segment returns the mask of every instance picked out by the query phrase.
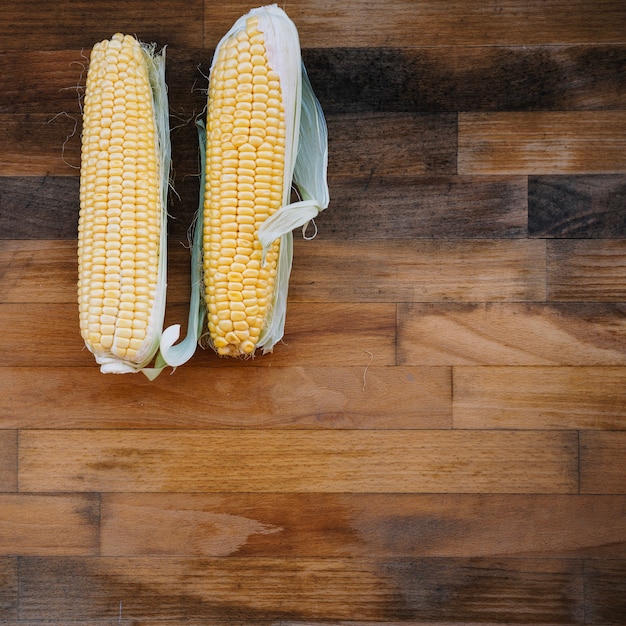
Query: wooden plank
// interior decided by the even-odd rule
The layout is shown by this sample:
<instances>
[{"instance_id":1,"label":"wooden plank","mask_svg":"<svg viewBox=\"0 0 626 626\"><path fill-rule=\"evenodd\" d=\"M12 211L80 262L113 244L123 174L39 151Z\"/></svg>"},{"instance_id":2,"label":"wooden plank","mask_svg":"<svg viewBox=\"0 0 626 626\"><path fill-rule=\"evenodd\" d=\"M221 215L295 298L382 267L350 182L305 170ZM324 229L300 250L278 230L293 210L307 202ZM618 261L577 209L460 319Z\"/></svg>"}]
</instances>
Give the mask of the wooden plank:
<instances>
[{"instance_id":1,"label":"wooden plank","mask_svg":"<svg viewBox=\"0 0 626 626\"><path fill-rule=\"evenodd\" d=\"M616 558L626 558L626 496L450 494L443 495L385 494L153 494L105 494L102 501L101 554L106 556L285 557L365 558L370 557L453 557Z\"/></svg>"},{"instance_id":2,"label":"wooden plank","mask_svg":"<svg viewBox=\"0 0 626 626\"><path fill-rule=\"evenodd\" d=\"M282 365L337 366L356 366L365 368L374 354L374 365L396 365L396 308L394 304L379 303L363 304L342 303L320 304L295 302L288 305L286 329L283 342L276 346L273 353L240 363L240 367L269 366L273 363ZM0 304L0 325L4 330L0 339L0 360L4 366L49 366L52 354L54 366L78 366L95 367L95 360L85 348L78 329L78 307L73 304ZM217 357L212 350L198 350L190 364L221 367L226 361ZM187 322L188 304L170 307L166 319L168 324ZM54 320L54 324L46 323L45 320ZM41 345L45 345L47 350L41 351Z\"/></svg>"},{"instance_id":3,"label":"wooden plank","mask_svg":"<svg viewBox=\"0 0 626 626\"><path fill-rule=\"evenodd\" d=\"M329 160L329 171L336 177L371 177L381 175L447 175L456 173L457 115L449 113L392 113L348 114L327 117Z\"/></svg>"},{"instance_id":4,"label":"wooden plank","mask_svg":"<svg viewBox=\"0 0 626 626\"><path fill-rule=\"evenodd\" d=\"M626 175L592 175L588 176L533 176L528 179L528 228L530 236L584 239L626 238L626 222L623 209L626 202Z\"/></svg>"},{"instance_id":5,"label":"wooden plank","mask_svg":"<svg viewBox=\"0 0 626 626\"><path fill-rule=\"evenodd\" d=\"M51 496L45 495L8 494L0 496L0 554L21 555L66 556L93 555L99 553L99 497L89 494L63 494Z\"/></svg>"},{"instance_id":6,"label":"wooden plank","mask_svg":"<svg viewBox=\"0 0 626 626\"><path fill-rule=\"evenodd\" d=\"M543 300L545 296L545 242L537 240L475 241L451 240L373 240L364 245L360 242L317 239L309 242L297 237L294 243L294 263L290 282L289 299L295 308L297 302L376 302L380 303L451 300L466 301ZM0 300L5 303L76 303L76 241L0 241L0 274L4 277L0 287ZM176 241L169 245L168 302L188 305L190 285L190 252ZM46 290L42 290L41 275L48 277ZM321 332L325 322L318 319L317 325ZM355 255L355 245L361 246L361 253Z\"/></svg>"},{"instance_id":7,"label":"wooden plank","mask_svg":"<svg viewBox=\"0 0 626 626\"><path fill-rule=\"evenodd\" d=\"M50 619L59 620L118 619L122 601L122 615L134 620L159 620L183 622L194 619L210 624L241 620L262 623L274 620L370 620L390 622L411 620L452 621L468 618L477 623L493 619L494 612L502 621L534 623L582 622L582 564L577 561L558 560L432 559L261 559L227 558L223 559L139 558L45 558L25 557L21 564L20 617L25 620Z\"/></svg>"},{"instance_id":8,"label":"wooden plank","mask_svg":"<svg viewBox=\"0 0 626 626\"><path fill-rule=\"evenodd\" d=\"M626 320L622 304L584 303L577 304L505 303L471 304L450 303L446 304L398 304L398 364L430 366L487 365L524 366L555 365L585 366L598 365L626 365Z\"/></svg>"},{"instance_id":9,"label":"wooden plank","mask_svg":"<svg viewBox=\"0 0 626 626\"><path fill-rule=\"evenodd\" d=\"M614 430L626 429L626 367L502 367L459 367L454 369L453 408L453 423L455 428L570 429L580 429Z\"/></svg>"},{"instance_id":10,"label":"wooden plank","mask_svg":"<svg viewBox=\"0 0 626 626\"><path fill-rule=\"evenodd\" d=\"M626 172L626 111L578 111L574 112L515 112L493 113L459 113L458 164L460 174L536 174L609 174Z\"/></svg>"},{"instance_id":11,"label":"wooden plank","mask_svg":"<svg viewBox=\"0 0 626 626\"><path fill-rule=\"evenodd\" d=\"M0 215L0 238L5 239L76 239L77 235L78 213L79 181L78 177L59 177L30 176L26 177L0 177L0 205L4 208ZM0 240L0 253L4 250Z\"/></svg>"},{"instance_id":12,"label":"wooden plank","mask_svg":"<svg viewBox=\"0 0 626 626\"><path fill-rule=\"evenodd\" d=\"M501 238L525 237L527 233L527 177L459 177L387 176L352 178L335 178L331 171L329 183L332 196L332 206L315 220L320 238L338 240L388 239Z\"/></svg>"},{"instance_id":13,"label":"wooden plank","mask_svg":"<svg viewBox=\"0 0 626 626\"><path fill-rule=\"evenodd\" d=\"M584 576L585 586L585 615L587 623L599 624L603 623L610 624L619 624L626 614L626 560L593 560L585 562Z\"/></svg>"},{"instance_id":14,"label":"wooden plank","mask_svg":"<svg viewBox=\"0 0 626 626\"><path fill-rule=\"evenodd\" d=\"M177 370L173 376L165 374L152 383L142 376L102 376L97 368L63 368L3 367L0 371L0 409L5 427L26 428L84 428L97 427L120 428L281 428L384 429L449 428L451 424L451 372L445 368L379 367L364 353L363 367L239 367L237 363L213 369L186 366ZM29 393L36 379L37 394ZM237 394L239 398L235 404L232 395Z\"/></svg>"},{"instance_id":15,"label":"wooden plank","mask_svg":"<svg viewBox=\"0 0 626 626\"><path fill-rule=\"evenodd\" d=\"M4 429L0 431L0 492L9 492L16 491L17 487L17 431Z\"/></svg>"},{"instance_id":16,"label":"wooden plank","mask_svg":"<svg viewBox=\"0 0 626 626\"><path fill-rule=\"evenodd\" d=\"M109 37L116 32L133 33L141 40L148 42L156 41L160 44L170 44L202 46L202 19L203 3L199 0L173 0L157 5L146 0L135 0L125 3L124 11L115 11L107 4L87 2L78 6L70 0L59 0L52 11L48 11L44 20L41 15L42 9L40 0L26 0L10 4L0 17L0 38L5 49L32 50L49 50L72 47L77 49L90 48L93 43Z\"/></svg>"},{"instance_id":17,"label":"wooden plank","mask_svg":"<svg viewBox=\"0 0 626 626\"><path fill-rule=\"evenodd\" d=\"M570 43L624 43L626 37L623 28L626 12L620 0L577 0L573 2L565 0L513 0L503 3L456 0L441 2L434 0L397 0L369 2L365 5L357 0L346 1L339 7L329 1L294 0L287 8L289 15L296 22L303 47L334 47L338 42L347 47L411 46L418 42L423 46ZM234 0L218 4L207 3L205 7L205 45L212 48L242 12L242 6Z\"/></svg>"},{"instance_id":18,"label":"wooden plank","mask_svg":"<svg viewBox=\"0 0 626 626\"><path fill-rule=\"evenodd\" d=\"M18 615L18 563L17 558L5 557L0 557L0 619L4 621L17 619Z\"/></svg>"},{"instance_id":19,"label":"wooden plank","mask_svg":"<svg viewBox=\"0 0 626 626\"><path fill-rule=\"evenodd\" d=\"M544 299L545 278L544 242L527 240L494 241L488 240L471 241L463 240L404 240L372 241L362 248L361 254L354 254L355 243L348 241L325 241L320 239L303 246L302 254L295 255L293 272L290 284L290 298L295 301L345 301L382 302L485 301L533 300Z\"/></svg>"},{"instance_id":20,"label":"wooden plank","mask_svg":"<svg viewBox=\"0 0 626 626\"><path fill-rule=\"evenodd\" d=\"M80 120L78 115L59 113L57 114L0 114L0 176L78 176L80 163Z\"/></svg>"},{"instance_id":21,"label":"wooden plank","mask_svg":"<svg viewBox=\"0 0 626 626\"><path fill-rule=\"evenodd\" d=\"M303 57L311 82L326 114L371 112L376 111L517 111L607 109L623 109L625 104L623 65L626 61L626 47L620 45L546 46L446 46L439 44L435 47L424 45L421 33L418 46L413 42L407 48L375 47L370 44L357 48L337 47L304 48Z\"/></svg>"},{"instance_id":22,"label":"wooden plank","mask_svg":"<svg viewBox=\"0 0 626 626\"><path fill-rule=\"evenodd\" d=\"M547 279L548 299L555 301L586 301L623 302L626 298L626 279L623 268L626 263L626 240L550 240L547 244Z\"/></svg>"},{"instance_id":23,"label":"wooden plank","mask_svg":"<svg viewBox=\"0 0 626 626\"><path fill-rule=\"evenodd\" d=\"M580 469L581 493L608 494L626 494L626 431L613 432L599 431L589 431L580 433Z\"/></svg>"},{"instance_id":24,"label":"wooden plank","mask_svg":"<svg viewBox=\"0 0 626 626\"><path fill-rule=\"evenodd\" d=\"M234 492L344 492L367 493L400 492L571 493L577 489L577 434L568 432L415 430L365 431L349 430L327 431L289 431L227 430L201 431L31 430L20 434L19 485L23 492L67 491Z\"/></svg>"}]
</instances>

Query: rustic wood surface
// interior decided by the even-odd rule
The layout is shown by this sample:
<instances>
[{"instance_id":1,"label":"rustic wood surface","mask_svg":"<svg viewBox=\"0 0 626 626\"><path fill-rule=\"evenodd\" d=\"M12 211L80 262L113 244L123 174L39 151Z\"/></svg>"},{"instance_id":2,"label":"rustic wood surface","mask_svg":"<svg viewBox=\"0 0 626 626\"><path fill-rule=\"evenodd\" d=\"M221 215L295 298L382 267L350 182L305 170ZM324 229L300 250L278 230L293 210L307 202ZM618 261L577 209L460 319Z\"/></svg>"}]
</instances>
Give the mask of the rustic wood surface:
<instances>
[{"instance_id":1,"label":"rustic wood surface","mask_svg":"<svg viewBox=\"0 0 626 626\"><path fill-rule=\"evenodd\" d=\"M75 293L80 107L90 46L120 30L166 47L175 173L171 201L168 323L186 324L189 264L187 232L198 202L198 153L193 120L203 112L208 70L215 45L234 20L253 6L237 0L77 1L5 0L0 15L0 619L1 625L148 626L329 626L626 624L626 3L622 0L292 0L282 4L299 28L305 63L328 120L330 208L317 219L317 237L296 242L285 338L272 354L244 362L225 361L201 349L187 365L150 382L142 376L103 376L79 339Z\"/></svg>"}]
</instances>

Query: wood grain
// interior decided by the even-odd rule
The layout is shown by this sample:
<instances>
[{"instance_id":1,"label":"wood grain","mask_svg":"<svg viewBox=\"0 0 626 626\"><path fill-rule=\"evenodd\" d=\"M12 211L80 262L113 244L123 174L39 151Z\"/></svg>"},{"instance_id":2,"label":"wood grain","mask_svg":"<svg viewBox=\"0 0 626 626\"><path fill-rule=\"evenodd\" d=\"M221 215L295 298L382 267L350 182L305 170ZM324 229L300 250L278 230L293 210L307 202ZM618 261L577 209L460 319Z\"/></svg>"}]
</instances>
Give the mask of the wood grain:
<instances>
[{"instance_id":1,"label":"wood grain","mask_svg":"<svg viewBox=\"0 0 626 626\"><path fill-rule=\"evenodd\" d=\"M618 367L458 367L454 369L454 384L453 423L455 428L568 429L615 430L626 429L626 368Z\"/></svg>"},{"instance_id":2,"label":"wood grain","mask_svg":"<svg viewBox=\"0 0 626 626\"><path fill-rule=\"evenodd\" d=\"M623 302L626 298L626 277L623 270L626 259L626 240L615 240L605 241L572 239L574 240L552 240L548 242L547 255L547 277L548 299L556 301L588 301Z\"/></svg>"},{"instance_id":3,"label":"wood grain","mask_svg":"<svg viewBox=\"0 0 626 626\"><path fill-rule=\"evenodd\" d=\"M530 176L528 182L528 230L530 236L541 237L593 239L622 238L626 237L626 225L623 208L626 201L626 177L622 175L594 175L590 176Z\"/></svg>"},{"instance_id":4,"label":"wood grain","mask_svg":"<svg viewBox=\"0 0 626 626\"><path fill-rule=\"evenodd\" d=\"M389 176L337 177L331 174L332 208L315 219L320 239L349 240L470 238L474 239L526 237L527 232L527 182L525 177L474 177L452 176L443 177L411 176Z\"/></svg>"},{"instance_id":5,"label":"wood grain","mask_svg":"<svg viewBox=\"0 0 626 626\"><path fill-rule=\"evenodd\" d=\"M262 367L242 368L231 366L215 368L193 367L180 368L172 375L165 374L152 383L142 377L104 377L96 367L52 368L0 367L0 412L5 427L26 428L210 428L261 428L382 429L449 428L451 424L451 374L448 368L380 367L363 353L363 367ZM37 394L29 394L35 379L37 383ZM241 388L248 391L234 404L233 398L239 397ZM61 406L56 400L61 397L65 399ZM18 397L20 409L14 410Z\"/></svg>"},{"instance_id":6,"label":"wood grain","mask_svg":"<svg viewBox=\"0 0 626 626\"><path fill-rule=\"evenodd\" d=\"M459 174L492 174L496 172L513 175L568 174L611 174L626 172L626 111L617 111L468 113L459 113L458 162Z\"/></svg>"},{"instance_id":7,"label":"wood grain","mask_svg":"<svg viewBox=\"0 0 626 626\"><path fill-rule=\"evenodd\" d=\"M613 432L603 431L588 431L580 433L580 471L581 493L608 494L626 494L626 431Z\"/></svg>"},{"instance_id":8,"label":"wood grain","mask_svg":"<svg viewBox=\"0 0 626 626\"><path fill-rule=\"evenodd\" d=\"M458 557L623 558L626 554L626 497L564 495L422 494L161 494L148 494L105 494L102 499L101 552L105 556L284 557L347 557L354 558L383 557Z\"/></svg>"},{"instance_id":9,"label":"wood grain","mask_svg":"<svg viewBox=\"0 0 626 626\"><path fill-rule=\"evenodd\" d=\"M463 615L470 615L474 622L483 621L496 613L503 621L561 623L581 621L583 607L581 562L575 561L546 560L434 559L255 559L233 558L220 559L144 558L45 558L25 557L21 563L20 616L24 619L118 619L121 599L123 614L129 619L184 621L191 618L210 624L241 620L259 623L275 620L369 620L387 622L412 620L433 621L454 621Z\"/></svg>"},{"instance_id":10,"label":"wood grain","mask_svg":"<svg viewBox=\"0 0 626 626\"><path fill-rule=\"evenodd\" d=\"M365 368L374 354L374 365L393 365L396 361L396 306L392 303L377 303L359 304L351 303L315 304L294 302L288 306L286 331L282 342L274 348L274 352L242 363L242 367L269 366L278 360L282 365L299 366L356 366ZM78 310L75 304L0 304L0 327L5 329L0 338L0 360L5 366L46 366L50 364L50 355L54 356L54 366L80 366L95 367L95 360L85 348L77 328ZM219 367L223 362L213 351L199 349L189 364L194 365ZM187 322L188 304L181 306L172 306L168 318L171 323ZM40 349L41 344L46 345L47 354ZM54 320L53 325L42 320Z\"/></svg>"},{"instance_id":11,"label":"wood grain","mask_svg":"<svg viewBox=\"0 0 626 626\"><path fill-rule=\"evenodd\" d=\"M54 11L49 12L43 20L41 16L41 3L37 0L11 0L0 18L0 36L4 48L14 50L52 50L66 47L81 49L89 41L88 46L117 32L133 32L140 40L148 42L157 41L161 44L181 44L202 46L202 20L197 18L202 15L203 3L198 0L173 0L155 7L152 3L129 2L124 11L112 11L110 5L100 2L82 2L78 5L70 0L60 0L55 6Z\"/></svg>"},{"instance_id":12,"label":"wood grain","mask_svg":"<svg viewBox=\"0 0 626 626\"><path fill-rule=\"evenodd\" d=\"M544 243L540 241L522 240L498 241L412 240L371 241L365 246L361 255L353 255L354 242L320 241L311 244L294 259L294 269L290 286L290 296L295 301L341 301L345 299L368 302L511 301L544 299L545 285Z\"/></svg>"},{"instance_id":13,"label":"wood grain","mask_svg":"<svg viewBox=\"0 0 626 626\"><path fill-rule=\"evenodd\" d=\"M17 619L18 601L18 564L16 558L8 557L0 557L0 619L7 620Z\"/></svg>"},{"instance_id":14,"label":"wood grain","mask_svg":"<svg viewBox=\"0 0 626 626\"><path fill-rule=\"evenodd\" d=\"M442 304L399 304L398 309L398 363L406 365L415 364L435 366L484 365L523 366L567 365L571 366L626 365L626 323L623 304L598 303L562 304L526 303Z\"/></svg>"},{"instance_id":15,"label":"wood grain","mask_svg":"<svg viewBox=\"0 0 626 626\"><path fill-rule=\"evenodd\" d=\"M626 560L603 560L601 561L590 561L585 567L586 616L589 623L598 623L619 624L626 612Z\"/></svg>"},{"instance_id":16,"label":"wood grain","mask_svg":"<svg viewBox=\"0 0 626 626\"><path fill-rule=\"evenodd\" d=\"M46 495L0 495L0 554L21 555L50 555L76 556L95 554L99 553L99 498L90 494Z\"/></svg>"},{"instance_id":17,"label":"wood grain","mask_svg":"<svg viewBox=\"0 0 626 626\"><path fill-rule=\"evenodd\" d=\"M376 47L414 45L418 42L422 46L520 44L609 42L624 43L626 38L623 27L626 11L620 0L577 0L573 2L565 0L513 0L501 3L455 0L441 3L436 0L407 0L375 1L364 5L356 0L345 2L339 7L328 1L294 0L289 6L289 14L297 21L303 47L331 47L339 44L351 47L371 46ZM211 2L205 4L205 45L212 47L241 13L241 5L234 0L217 5Z\"/></svg>"},{"instance_id":18,"label":"wood grain","mask_svg":"<svg viewBox=\"0 0 626 626\"><path fill-rule=\"evenodd\" d=\"M31 430L20 433L19 489L26 492L69 491L246 492L250 491L269 492L458 492L571 493L577 489L577 439L575 433L518 431L508 432L416 431L282 431L224 430L202 431Z\"/></svg>"},{"instance_id":19,"label":"wood grain","mask_svg":"<svg viewBox=\"0 0 626 626\"><path fill-rule=\"evenodd\" d=\"M13 430L0 430L0 492L11 492L16 490L17 486L17 431Z\"/></svg>"},{"instance_id":20,"label":"wood grain","mask_svg":"<svg viewBox=\"0 0 626 626\"><path fill-rule=\"evenodd\" d=\"M424 45L409 47L362 47L348 48L339 40L331 47L304 48L303 57L317 96L327 114L381 111L440 111L556 111L624 108L623 75L626 47L619 45L591 45L569 46L548 45L518 46L459 46L439 44L435 47Z\"/></svg>"}]
</instances>

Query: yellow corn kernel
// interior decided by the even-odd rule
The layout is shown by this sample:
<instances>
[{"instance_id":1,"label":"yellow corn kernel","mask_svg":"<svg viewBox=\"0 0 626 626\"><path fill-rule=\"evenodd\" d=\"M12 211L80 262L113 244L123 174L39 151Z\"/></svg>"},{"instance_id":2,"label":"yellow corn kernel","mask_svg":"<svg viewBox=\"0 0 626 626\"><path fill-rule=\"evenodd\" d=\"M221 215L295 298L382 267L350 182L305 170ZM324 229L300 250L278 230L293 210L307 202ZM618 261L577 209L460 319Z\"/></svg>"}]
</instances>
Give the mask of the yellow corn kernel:
<instances>
[{"instance_id":1,"label":"yellow corn kernel","mask_svg":"<svg viewBox=\"0 0 626 626\"><path fill-rule=\"evenodd\" d=\"M154 309L158 283L163 209L161 195L163 164L160 159L158 134L150 76L150 55L133 36L118 34L94 46L91 55L84 100L80 182L80 208L78 234L78 298L81 336L99 363L123 362L132 366L111 371L133 371L133 364L140 365L154 353L154 332L161 333L156 319L150 326L146 313Z\"/></svg>"},{"instance_id":2,"label":"yellow corn kernel","mask_svg":"<svg viewBox=\"0 0 626 626\"><path fill-rule=\"evenodd\" d=\"M285 134L285 115L278 76L270 67L258 18L252 16L247 19L245 28L233 34L221 44L210 77L207 121L206 180L211 182L211 191L205 195L204 210L205 237L204 256L204 279L207 307L225 313L224 317L208 318L209 333L213 347L222 355L238 356L253 354L268 313L268 307L274 287L280 240L276 240L267 253L268 264L261 278L262 247L256 233L261 224L281 206L283 191L284 147L265 140L266 136L273 137ZM215 287L222 282L216 268L216 259L226 275L226 290L217 293ZM223 170L229 168L228 175L215 176L216 168ZM268 107L268 95L272 98L273 106Z\"/></svg>"}]
</instances>

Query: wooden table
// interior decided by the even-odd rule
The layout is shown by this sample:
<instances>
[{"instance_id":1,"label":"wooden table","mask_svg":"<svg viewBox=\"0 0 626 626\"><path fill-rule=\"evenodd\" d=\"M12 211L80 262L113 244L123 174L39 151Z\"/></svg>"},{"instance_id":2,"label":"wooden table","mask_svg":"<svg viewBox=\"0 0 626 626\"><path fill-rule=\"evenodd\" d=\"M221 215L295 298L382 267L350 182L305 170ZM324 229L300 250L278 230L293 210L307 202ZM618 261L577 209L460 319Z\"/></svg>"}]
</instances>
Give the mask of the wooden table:
<instances>
[{"instance_id":1,"label":"wooden table","mask_svg":"<svg viewBox=\"0 0 626 626\"><path fill-rule=\"evenodd\" d=\"M300 29L304 60L329 122L331 206L317 221L318 237L308 242L297 235L285 339L272 354L246 362L226 361L200 349L189 364L150 383L143 375L102 376L78 335L75 288L80 109L88 52L93 44L119 30L167 46L176 194L171 201L168 324L186 320L189 266L186 233L197 204L198 170L194 117L203 112L207 72L215 44L236 18L252 6L239 1L182 0L72 1L5 0L0 15L0 596L0 623L146 626L161 624L306 626L440 623L625 624L626 608L626 6L623 0L318 0L295 0L283 4Z\"/></svg>"}]
</instances>

